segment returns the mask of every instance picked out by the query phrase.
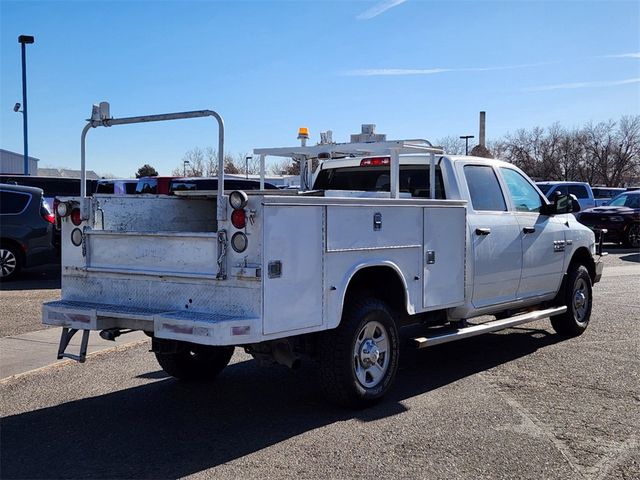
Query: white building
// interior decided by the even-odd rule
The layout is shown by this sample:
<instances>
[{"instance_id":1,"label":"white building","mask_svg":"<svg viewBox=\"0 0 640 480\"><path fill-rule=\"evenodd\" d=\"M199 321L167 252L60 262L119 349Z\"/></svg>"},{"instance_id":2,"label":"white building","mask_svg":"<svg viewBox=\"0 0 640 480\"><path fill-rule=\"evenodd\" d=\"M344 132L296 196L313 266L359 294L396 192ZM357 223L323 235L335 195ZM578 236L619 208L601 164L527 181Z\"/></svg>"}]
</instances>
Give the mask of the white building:
<instances>
[{"instance_id":1,"label":"white building","mask_svg":"<svg viewBox=\"0 0 640 480\"><path fill-rule=\"evenodd\" d=\"M4 149L0 149L0 174L24 174L24 156L23 154L10 151ZM38 175L38 165L39 159L29 156L28 159L28 174L33 175Z\"/></svg>"}]
</instances>

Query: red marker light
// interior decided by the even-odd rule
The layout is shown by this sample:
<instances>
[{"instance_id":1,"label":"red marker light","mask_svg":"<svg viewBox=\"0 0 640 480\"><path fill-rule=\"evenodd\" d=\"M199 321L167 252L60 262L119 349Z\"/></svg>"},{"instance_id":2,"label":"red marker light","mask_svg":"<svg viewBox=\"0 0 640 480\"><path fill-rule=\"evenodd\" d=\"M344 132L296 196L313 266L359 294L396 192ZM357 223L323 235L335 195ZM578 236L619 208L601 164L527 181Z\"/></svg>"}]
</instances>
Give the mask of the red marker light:
<instances>
[{"instance_id":1,"label":"red marker light","mask_svg":"<svg viewBox=\"0 0 640 480\"><path fill-rule=\"evenodd\" d=\"M231 221L234 227L240 229L244 228L246 225L246 215L244 210L242 209L238 209L233 211L231 217Z\"/></svg>"},{"instance_id":2,"label":"red marker light","mask_svg":"<svg viewBox=\"0 0 640 480\"><path fill-rule=\"evenodd\" d=\"M373 157L371 158L366 158L361 160L360 166L386 166L390 165L390 157Z\"/></svg>"},{"instance_id":3,"label":"red marker light","mask_svg":"<svg viewBox=\"0 0 640 480\"><path fill-rule=\"evenodd\" d=\"M71 220L74 225L79 226L82 222L81 216L80 209L76 208L74 209L73 209L70 216Z\"/></svg>"}]
</instances>

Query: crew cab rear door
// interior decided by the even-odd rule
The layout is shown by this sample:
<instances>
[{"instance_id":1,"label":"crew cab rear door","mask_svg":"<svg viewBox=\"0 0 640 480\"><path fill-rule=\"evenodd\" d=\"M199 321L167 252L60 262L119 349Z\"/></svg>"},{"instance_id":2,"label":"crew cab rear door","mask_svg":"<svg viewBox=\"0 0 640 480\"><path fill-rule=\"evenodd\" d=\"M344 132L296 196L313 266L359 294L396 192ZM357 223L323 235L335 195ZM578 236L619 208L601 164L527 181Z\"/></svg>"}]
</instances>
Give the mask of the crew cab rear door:
<instances>
[{"instance_id":1,"label":"crew cab rear door","mask_svg":"<svg viewBox=\"0 0 640 480\"><path fill-rule=\"evenodd\" d=\"M520 235L520 227L514 213L507 208L506 196L503 192L494 167L486 164L476 164L469 162L459 166L458 175L465 178L470 202L467 217L472 249L473 275L473 283L472 304L477 308L515 300L521 275L522 263L522 245Z\"/></svg>"}]
</instances>

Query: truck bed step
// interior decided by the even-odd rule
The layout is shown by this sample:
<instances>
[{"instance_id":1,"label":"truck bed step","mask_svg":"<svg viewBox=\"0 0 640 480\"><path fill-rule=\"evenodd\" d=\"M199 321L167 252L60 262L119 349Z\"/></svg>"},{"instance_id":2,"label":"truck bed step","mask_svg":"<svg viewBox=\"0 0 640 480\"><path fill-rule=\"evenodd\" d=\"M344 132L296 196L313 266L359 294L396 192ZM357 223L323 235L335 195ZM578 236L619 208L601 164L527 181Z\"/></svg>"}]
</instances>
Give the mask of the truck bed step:
<instances>
[{"instance_id":1,"label":"truck bed step","mask_svg":"<svg viewBox=\"0 0 640 480\"><path fill-rule=\"evenodd\" d=\"M509 318L491 321L458 329L439 330L421 337L413 338L412 341L416 348L424 348L436 345L497 331L557 315L567 312L567 307L565 306L551 308L520 314Z\"/></svg>"}]
</instances>

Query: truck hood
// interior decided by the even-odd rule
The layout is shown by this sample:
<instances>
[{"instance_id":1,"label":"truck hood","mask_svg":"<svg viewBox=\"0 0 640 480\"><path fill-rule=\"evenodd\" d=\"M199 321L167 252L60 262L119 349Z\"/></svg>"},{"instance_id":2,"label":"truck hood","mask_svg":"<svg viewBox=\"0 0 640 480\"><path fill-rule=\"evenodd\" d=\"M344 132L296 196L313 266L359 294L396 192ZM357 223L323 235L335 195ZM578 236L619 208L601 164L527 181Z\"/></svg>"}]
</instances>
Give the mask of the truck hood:
<instances>
[{"instance_id":1,"label":"truck hood","mask_svg":"<svg viewBox=\"0 0 640 480\"><path fill-rule=\"evenodd\" d=\"M612 207L608 206L604 206L602 207L598 207L586 209L579 213L584 214L611 215L611 214L624 215L628 215L636 213L640 213L640 209L636 209L628 207L622 206L616 206Z\"/></svg>"}]
</instances>

